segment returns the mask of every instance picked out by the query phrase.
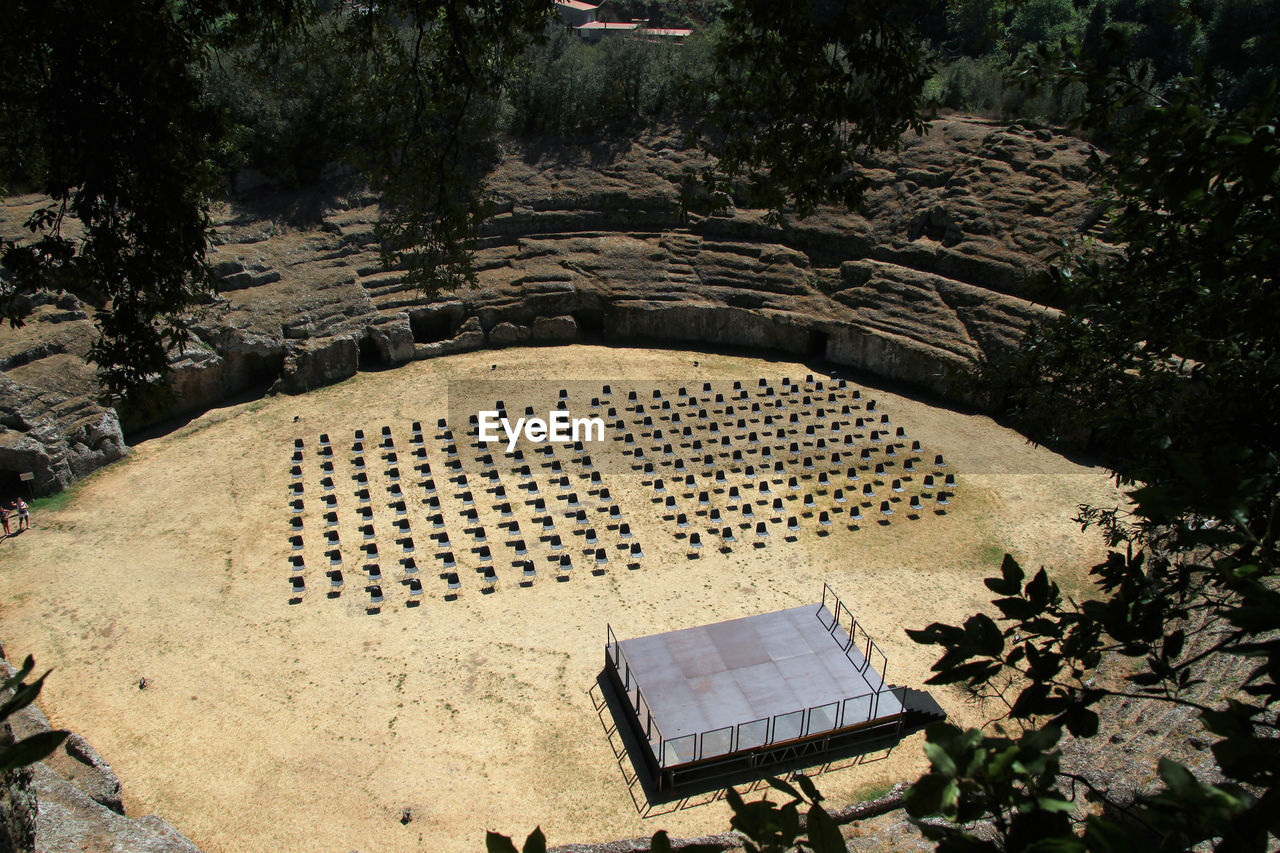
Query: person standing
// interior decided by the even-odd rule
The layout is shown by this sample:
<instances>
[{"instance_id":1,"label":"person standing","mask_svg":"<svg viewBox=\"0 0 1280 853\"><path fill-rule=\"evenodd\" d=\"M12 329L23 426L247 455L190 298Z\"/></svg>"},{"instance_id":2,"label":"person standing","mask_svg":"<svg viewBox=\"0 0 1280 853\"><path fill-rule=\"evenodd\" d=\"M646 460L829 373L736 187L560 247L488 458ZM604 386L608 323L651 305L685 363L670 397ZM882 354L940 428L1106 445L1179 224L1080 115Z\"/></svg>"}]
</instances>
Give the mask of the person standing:
<instances>
[{"instance_id":1,"label":"person standing","mask_svg":"<svg viewBox=\"0 0 1280 853\"><path fill-rule=\"evenodd\" d=\"M25 501L19 498L15 502L15 506L17 510L19 519L18 524L18 531L30 528L29 513L29 508Z\"/></svg>"},{"instance_id":2,"label":"person standing","mask_svg":"<svg viewBox=\"0 0 1280 853\"><path fill-rule=\"evenodd\" d=\"M11 532L9 524L9 512L7 507L0 505L0 522L3 526L5 536L9 536Z\"/></svg>"}]
</instances>

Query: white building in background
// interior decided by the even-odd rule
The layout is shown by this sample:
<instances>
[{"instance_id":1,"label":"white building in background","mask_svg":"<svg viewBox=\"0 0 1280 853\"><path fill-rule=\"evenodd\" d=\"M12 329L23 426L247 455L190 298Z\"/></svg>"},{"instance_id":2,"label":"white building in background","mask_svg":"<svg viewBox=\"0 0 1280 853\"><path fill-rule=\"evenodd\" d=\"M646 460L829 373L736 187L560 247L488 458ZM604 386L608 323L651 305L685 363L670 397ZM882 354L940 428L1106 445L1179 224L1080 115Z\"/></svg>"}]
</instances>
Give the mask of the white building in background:
<instances>
[{"instance_id":1,"label":"white building in background","mask_svg":"<svg viewBox=\"0 0 1280 853\"><path fill-rule=\"evenodd\" d=\"M595 42L607 36L627 34L654 39L681 41L693 31L687 28L651 28L645 20L612 21L605 18L600 11L604 3L594 4L580 0L555 0L555 8L560 19L586 41Z\"/></svg>"},{"instance_id":2,"label":"white building in background","mask_svg":"<svg viewBox=\"0 0 1280 853\"><path fill-rule=\"evenodd\" d=\"M583 25L596 22L600 5L588 3L581 0L556 0L555 5L557 13L564 22L575 29Z\"/></svg>"}]
</instances>

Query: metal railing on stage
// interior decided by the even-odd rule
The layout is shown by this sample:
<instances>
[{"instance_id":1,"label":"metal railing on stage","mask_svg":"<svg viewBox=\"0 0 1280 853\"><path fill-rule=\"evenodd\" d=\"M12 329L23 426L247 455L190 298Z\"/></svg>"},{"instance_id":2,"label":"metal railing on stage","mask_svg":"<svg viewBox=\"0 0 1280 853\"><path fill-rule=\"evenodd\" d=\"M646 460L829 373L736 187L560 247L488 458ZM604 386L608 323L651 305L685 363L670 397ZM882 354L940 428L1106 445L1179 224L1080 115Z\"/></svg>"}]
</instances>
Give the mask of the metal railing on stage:
<instances>
[{"instance_id":1,"label":"metal railing on stage","mask_svg":"<svg viewBox=\"0 0 1280 853\"><path fill-rule=\"evenodd\" d=\"M620 680L628 700L636 714L643 732L651 744L664 742L661 732L651 712L650 707L639 686L634 680L631 668L611 627L607 623L607 654ZM661 754L660 749L656 754Z\"/></svg>"},{"instance_id":2,"label":"metal railing on stage","mask_svg":"<svg viewBox=\"0 0 1280 853\"><path fill-rule=\"evenodd\" d=\"M878 673L882 686L885 681L887 670L887 658L857 621L853 614L824 581L822 602L816 614L819 620L841 646L847 657L864 677L868 667ZM824 609L830 616L830 625L823 616Z\"/></svg>"},{"instance_id":3,"label":"metal railing on stage","mask_svg":"<svg viewBox=\"0 0 1280 853\"><path fill-rule=\"evenodd\" d=\"M660 768L667 768L718 757L831 734L868 724L878 719L882 694L896 695L899 715L904 706L905 688L892 688L885 686L882 678L878 687L863 694L720 728L668 739L663 736L644 696L633 676L631 667L611 627L607 625L607 655L615 670Z\"/></svg>"}]
</instances>

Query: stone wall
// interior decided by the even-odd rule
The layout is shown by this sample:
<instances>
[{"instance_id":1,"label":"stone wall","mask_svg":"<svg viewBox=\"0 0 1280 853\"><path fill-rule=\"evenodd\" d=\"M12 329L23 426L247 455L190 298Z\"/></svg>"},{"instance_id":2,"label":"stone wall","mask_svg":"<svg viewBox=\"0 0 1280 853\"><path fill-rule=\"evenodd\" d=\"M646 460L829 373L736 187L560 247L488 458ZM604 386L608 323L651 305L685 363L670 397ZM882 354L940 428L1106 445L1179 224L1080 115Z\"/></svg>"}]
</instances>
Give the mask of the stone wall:
<instances>
[{"instance_id":1,"label":"stone wall","mask_svg":"<svg viewBox=\"0 0 1280 853\"><path fill-rule=\"evenodd\" d=\"M808 219L777 225L761 211L741 207L714 216L682 215L677 203L682 173L705 164L704 156L662 133L644 136L607 152L566 144L548 154L513 149L489 177L498 211L485 226L476 256L478 287L427 295L379 264L376 199L361 191L322 188L321 223L298 224L260 212L292 209L289 197L268 190L218 211L218 239L210 258L221 277L221 293L189 316L192 340L171 362L172 397L159 410L123 412L99 401L100 390L83 358L94 335L91 318L73 297L37 293L27 328L0 335L0 491L12 488L17 472L32 471L36 494L49 494L127 453L126 434L246 393L302 393L360 372L472 349L575 341L747 347L827 360L980 406L965 378L974 363L1014 346L1029 322L1046 316L1043 267L1061 240L1084 232L1097 218L1085 181L1089 144L1043 130L953 118L935 123L925 137L908 136L895 160L866 164L872 183L864 215L823 208ZM0 233L10 234L39 199L25 196L0 208Z\"/></svg>"}]
</instances>

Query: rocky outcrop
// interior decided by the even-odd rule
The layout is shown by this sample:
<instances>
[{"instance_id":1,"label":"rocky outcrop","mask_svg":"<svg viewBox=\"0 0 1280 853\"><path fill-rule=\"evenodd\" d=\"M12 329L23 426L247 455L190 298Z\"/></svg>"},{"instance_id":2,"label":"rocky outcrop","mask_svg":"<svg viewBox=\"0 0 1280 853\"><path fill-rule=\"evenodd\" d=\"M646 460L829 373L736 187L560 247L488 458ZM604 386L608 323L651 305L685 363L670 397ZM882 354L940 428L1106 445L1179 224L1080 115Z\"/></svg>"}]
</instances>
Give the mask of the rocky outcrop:
<instances>
[{"instance_id":1,"label":"rocky outcrop","mask_svg":"<svg viewBox=\"0 0 1280 853\"><path fill-rule=\"evenodd\" d=\"M400 365L413 360L416 356L414 339L408 313L402 311L390 317L383 318L368 328L367 339L377 355L378 360L390 366Z\"/></svg>"},{"instance_id":2,"label":"rocky outcrop","mask_svg":"<svg viewBox=\"0 0 1280 853\"><path fill-rule=\"evenodd\" d=\"M530 339L535 342L544 343L561 343L571 341L578 337L579 330L578 325L574 317L570 315L552 317L540 317L534 321L530 329Z\"/></svg>"},{"instance_id":3,"label":"rocky outcrop","mask_svg":"<svg viewBox=\"0 0 1280 853\"><path fill-rule=\"evenodd\" d=\"M126 432L255 389L300 393L372 369L488 346L543 345L583 339L745 346L821 358L978 404L964 378L974 363L1014 346L1029 322L1053 314L1043 266L1063 238L1097 229L1098 216L1085 183L1089 144L1041 129L951 118L934 123L925 137L908 136L894 158L864 164L871 186L862 215L824 207L805 220L777 222L733 197L727 214L682 213L678 200L685 170L705 165L705 156L661 132L622 142L602 156L598 146L565 142L511 150L489 177L496 212L484 226L475 256L478 286L449 293L424 293L399 271L383 269L376 240L377 200L362 190L308 189L305 217L290 217L297 204L267 190L215 212L219 231L211 257L221 293L190 316L191 340L170 364L174 395L162 411L124 413ZM0 402L0 473L33 470L41 492L53 491L125 452L115 412L95 402L98 389L82 359L93 336L92 322L74 297L34 296L34 321L12 338L0 337L0 368L6 380ZM0 213L0 233L13 233L38 198L13 199Z\"/></svg>"},{"instance_id":4,"label":"rocky outcrop","mask_svg":"<svg viewBox=\"0 0 1280 853\"><path fill-rule=\"evenodd\" d=\"M281 389L287 393L300 393L337 382L351 377L357 372L359 360L359 349L355 338L343 336L292 343L287 347Z\"/></svg>"},{"instance_id":5,"label":"rocky outcrop","mask_svg":"<svg viewBox=\"0 0 1280 853\"><path fill-rule=\"evenodd\" d=\"M506 322L500 322L489 331L488 340L493 346L500 347L512 346L528 342L530 338L530 332L527 326Z\"/></svg>"},{"instance_id":6,"label":"rocky outcrop","mask_svg":"<svg viewBox=\"0 0 1280 853\"><path fill-rule=\"evenodd\" d=\"M0 833L8 832L10 847L1 849L33 850L37 853L62 853L75 850L84 853L199 853L198 848L169 824L154 815L133 819L125 816L120 781L105 760L82 737L73 733L48 758L12 776L0 797ZM16 712L6 724L6 735L16 741L51 729L48 721L34 703ZM0 651L0 682L17 674Z\"/></svg>"},{"instance_id":7,"label":"rocky outcrop","mask_svg":"<svg viewBox=\"0 0 1280 853\"><path fill-rule=\"evenodd\" d=\"M16 481L22 475L31 474L30 487L37 496L59 491L97 468L123 457L128 452L117 412L96 402L96 384L91 381L77 383L74 377L87 371L78 357L58 354L21 366L7 373L0 373L0 470Z\"/></svg>"},{"instance_id":8,"label":"rocky outcrop","mask_svg":"<svg viewBox=\"0 0 1280 853\"><path fill-rule=\"evenodd\" d=\"M151 815L134 820L101 806L78 786L61 777L43 763L35 766L33 783L38 803L37 825L34 850L38 853L61 853L74 850L84 853L117 853L122 850L131 853L199 853L198 847L161 818Z\"/></svg>"}]
</instances>

